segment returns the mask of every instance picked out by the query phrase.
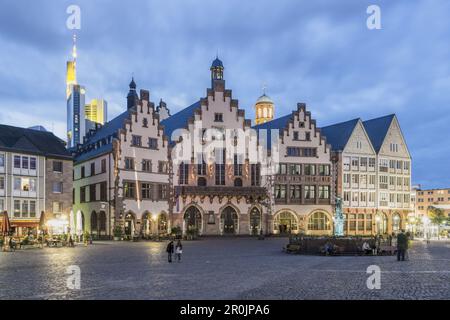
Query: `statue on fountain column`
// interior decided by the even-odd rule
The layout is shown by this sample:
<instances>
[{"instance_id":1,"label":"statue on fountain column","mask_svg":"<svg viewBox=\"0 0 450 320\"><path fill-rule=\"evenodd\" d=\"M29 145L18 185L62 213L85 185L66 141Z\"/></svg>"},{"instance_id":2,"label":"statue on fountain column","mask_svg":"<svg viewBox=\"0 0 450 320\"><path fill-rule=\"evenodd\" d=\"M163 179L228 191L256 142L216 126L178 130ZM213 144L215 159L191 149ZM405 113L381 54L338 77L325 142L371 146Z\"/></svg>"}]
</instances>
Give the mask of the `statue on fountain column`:
<instances>
[{"instance_id":1,"label":"statue on fountain column","mask_svg":"<svg viewBox=\"0 0 450 320\"><path fill-rule=\"evenodd\" d=\"M340 197L336 197L336 205L334 221L334 226L335 224L334 231L334 235L337 236L344 236L344 218L342 206L342 200Z\"/></svg>"}]
</instances>

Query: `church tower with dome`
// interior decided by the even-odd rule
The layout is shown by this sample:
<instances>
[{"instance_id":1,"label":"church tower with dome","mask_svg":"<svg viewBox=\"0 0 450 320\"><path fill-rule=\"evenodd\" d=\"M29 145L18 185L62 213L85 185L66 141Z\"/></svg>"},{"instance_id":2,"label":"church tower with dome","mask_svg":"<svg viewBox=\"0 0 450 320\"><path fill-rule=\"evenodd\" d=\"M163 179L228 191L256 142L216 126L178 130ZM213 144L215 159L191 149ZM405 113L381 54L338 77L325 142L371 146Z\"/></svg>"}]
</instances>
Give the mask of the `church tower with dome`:
<instances>
[{"instance_id":1,"label":"church tower with dome","mask_svg":"<svg viewBox=\"0 0 450 320\"><path fill-rule=\"evenodd\" d=\"M257 99L255 106L255 124L257 125L265 123L274 119L274 108L275 106L273 101L270 97L266 95L265 88L262 96Z\"/></svg>"}]
</instances>

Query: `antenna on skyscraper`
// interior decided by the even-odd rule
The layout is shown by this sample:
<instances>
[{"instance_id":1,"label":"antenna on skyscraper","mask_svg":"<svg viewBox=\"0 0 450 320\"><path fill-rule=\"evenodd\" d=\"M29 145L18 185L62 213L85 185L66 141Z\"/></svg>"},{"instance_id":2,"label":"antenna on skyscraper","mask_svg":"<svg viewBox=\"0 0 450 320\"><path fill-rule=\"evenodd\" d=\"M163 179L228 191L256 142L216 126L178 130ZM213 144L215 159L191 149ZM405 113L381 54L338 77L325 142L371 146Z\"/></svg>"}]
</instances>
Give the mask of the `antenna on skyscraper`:
<instances>
[{"instance_id":1,"label":"antenna on skyscraper","mask_svg":"<svg viewBox=\"0 0 450 320\"><path fill-rule=\"evenodd\" d=\"M77 57L77 51L76 46L77 36L74 32L73 36L73 40L72 57L74 62L76 61Z\"/></svg>"}]
</instances>

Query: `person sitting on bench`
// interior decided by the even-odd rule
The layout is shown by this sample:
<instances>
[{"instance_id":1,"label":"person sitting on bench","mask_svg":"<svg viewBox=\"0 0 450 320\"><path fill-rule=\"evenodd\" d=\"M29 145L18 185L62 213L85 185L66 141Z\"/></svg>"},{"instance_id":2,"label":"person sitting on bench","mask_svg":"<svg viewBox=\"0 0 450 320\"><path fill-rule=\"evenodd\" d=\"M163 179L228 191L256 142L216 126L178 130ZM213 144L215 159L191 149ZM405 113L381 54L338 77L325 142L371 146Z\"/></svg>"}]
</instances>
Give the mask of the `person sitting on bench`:
<instances>
[{"instance_id":1,"label":"person sitting on bench","mask_svg":"<svg viewBox=\"0 0 450 320\"><path fill-rule=\"evenodd\" d=\"M371 247L368 242L365 241L362 246L362 249L366 255L373 254L373 251Z\"/></svg>"}]
</instances>

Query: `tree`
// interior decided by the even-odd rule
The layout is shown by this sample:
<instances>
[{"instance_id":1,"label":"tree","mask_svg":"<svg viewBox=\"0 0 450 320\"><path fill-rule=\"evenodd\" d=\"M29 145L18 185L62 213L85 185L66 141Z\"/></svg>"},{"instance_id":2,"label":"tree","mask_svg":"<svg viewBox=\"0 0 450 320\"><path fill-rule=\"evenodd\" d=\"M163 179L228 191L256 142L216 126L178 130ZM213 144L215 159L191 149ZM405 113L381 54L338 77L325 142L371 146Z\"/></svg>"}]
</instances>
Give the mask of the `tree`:
<instances>
[{"instance_id":1,"label":"tree","mask_svg":"<svg viewBox=\"0 0 450 320\"><path fill-rule=\"evenodd\" d=\"M440 226L446 222L448 218L445 214L444 210L432 206L431 205L428 209L430 221L438 226L438 240L440 237Z\"/></svg>"}]
</instances>

